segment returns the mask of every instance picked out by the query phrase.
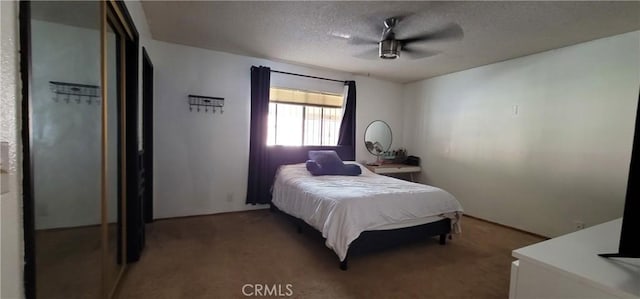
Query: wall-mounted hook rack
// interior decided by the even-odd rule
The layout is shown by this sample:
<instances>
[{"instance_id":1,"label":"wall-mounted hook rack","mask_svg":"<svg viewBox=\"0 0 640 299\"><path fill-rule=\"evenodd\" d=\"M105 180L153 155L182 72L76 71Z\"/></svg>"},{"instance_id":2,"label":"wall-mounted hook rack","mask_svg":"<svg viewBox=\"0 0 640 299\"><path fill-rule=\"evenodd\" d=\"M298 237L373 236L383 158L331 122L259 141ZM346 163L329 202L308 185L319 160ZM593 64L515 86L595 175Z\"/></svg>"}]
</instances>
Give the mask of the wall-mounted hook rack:
<instances>
[{"instance_id":1,"label":"wall-mounted hook rack","mask_svg":"<svg viewBox=\"0 0 640 299\"><path fill-rule=\"evenodd\" d=\"M68 103L73 100L79 105L84 98L86 103L90 105L94 102L99 105L100 101L100 87L95 85L90 85L64 82L50 81L50 88L54 95L53 100L58 103L61 99Z\"/></svg>"},{"instance_id":2,"label":"wall-mounted hook rack","mask_svg":"<svg viewBox=\"0 0 640 299\"><path fill-rule=\"evenodd\" d=\"M191 112L195 108L199 112L203 106L204 112L208 112L210 108L211 112L215 114L218 107L221 114L225 111L223 110L224 102L224 98L218 97L213 97L194 95L188 95L189 101L189 109Z\"/></svg>"}]
</instances>

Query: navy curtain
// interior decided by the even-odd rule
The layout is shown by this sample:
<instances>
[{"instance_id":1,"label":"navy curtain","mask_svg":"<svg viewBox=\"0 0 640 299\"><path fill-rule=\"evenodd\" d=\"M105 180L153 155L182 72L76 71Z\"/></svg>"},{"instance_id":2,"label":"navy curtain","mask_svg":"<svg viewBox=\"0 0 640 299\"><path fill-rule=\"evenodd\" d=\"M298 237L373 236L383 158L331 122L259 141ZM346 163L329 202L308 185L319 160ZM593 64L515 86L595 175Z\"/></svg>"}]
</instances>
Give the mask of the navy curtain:
<instances>
[{"instance_id":1,"label":"navy curtain","mask_svg":"<svg viewBox=\"0 0 640 299\"><path fill-rule=\"evenodd\" d=\"M352 149L352 154L355 158L355 154L356 122L356 88L355 81L346 81L345 84L348 88L345 109L341 123L339 133L338 146L350 146Z\"/></svg>"},{"instance_id":2,"label":"navy curtain","mask_svg":"<svg viewBox=\"0 0 640 299\"><path fill-rule=\"evenodd\" d=\"M267 150L268 115L269 109L270 75L270 68L262 66L258 67L252 66L251 71L251 113L249 166L246 203L257 204L270 203L270 181L268 177L269 165Z\"/></svg>"}]
</instances>

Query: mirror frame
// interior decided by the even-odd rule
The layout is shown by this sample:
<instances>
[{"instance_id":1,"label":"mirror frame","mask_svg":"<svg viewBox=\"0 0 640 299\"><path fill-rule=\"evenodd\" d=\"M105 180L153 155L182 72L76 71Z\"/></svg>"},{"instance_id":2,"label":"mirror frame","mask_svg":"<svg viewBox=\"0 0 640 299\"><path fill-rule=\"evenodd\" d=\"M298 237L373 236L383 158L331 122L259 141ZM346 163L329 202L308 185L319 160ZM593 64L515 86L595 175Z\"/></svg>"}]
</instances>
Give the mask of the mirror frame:
<instances>
[{"instance_id":1,"label":"mirror frame","mask_svg":"<svg viewBox=\"0 0 640 299\"><path fill-rule=\"evenodd\" d=\"M125 15L125 8L118 2L111 0L101 2L101 26L100 30L101 36L101 83L102 108L102 170L101 188L102 224L102 280L103 296L108 299L115 296L119 285L127 268L127 260L128 250L127 241L128 237L127 214L127 206L128 202L127 193L127 170L132 162L132 158L128 156L126 132L127 128L127 102L135 99L129 99L127 91L127 52L126 45L128 40L134 41L138 40ZM118 94L114 98L117 102L120 131L117 138L120 144L119 151L119 194L117 230L118 242L119 247L116 256L118 261L116 277L111 285L109 278L109 266L110 260L109 247L109 223L108 218L109 214L106 191L107 187L107 142L107 113L108 108L107 101L111 99L107 95L107 79L108 75L107 58L107 27L111 27L116 35L116 40L119 45L116 49L119 64L117 68Z\"/></svg>"},{"instance_id":2,"label":"mirror frame","mask_svg":"<svg viewBox=\"0 0 640 299\"><path fill-rule=\"evenodd\" d=\"M385 149L383 149L383 153L385 151L389 151L393 143L393 134L390 125L386 122L382 120L374 120L368 124L365 130L363 135L363 139L365 147L369 153L373 155L378 157L384 155L381 153L377 154L372 152L367 145L366 134L370 127L375 123L380 122L386 126L389 131L390 141L388 147Z\"/></svg>"}]
</instances>

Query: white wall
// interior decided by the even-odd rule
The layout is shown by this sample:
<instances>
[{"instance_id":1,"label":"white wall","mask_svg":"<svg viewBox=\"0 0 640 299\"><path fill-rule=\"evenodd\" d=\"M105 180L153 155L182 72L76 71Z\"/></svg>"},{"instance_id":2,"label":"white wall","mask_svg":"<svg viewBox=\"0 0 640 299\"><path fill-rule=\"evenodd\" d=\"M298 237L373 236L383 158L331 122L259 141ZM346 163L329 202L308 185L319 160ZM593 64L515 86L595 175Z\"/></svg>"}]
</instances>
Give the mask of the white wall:
<instances>
[{"instance_id":1,"label":"white wall","mask_svg":"<svg viewBox=\"0 0 640 299\"><path fill-rule=\"evenodd\" d=\"M264 65L278 70L345 80L356 79L357 97L357 159L369 158L363 143L363 130L371 120L384 119L401 135L401 85L364 77L354 77L345 73L315 69L283 63L213 51L156 41L151 41L148 48L155 67L154 146L155 188L154 217L159 218L216 213L261 208L245 204L249 149L250 105L250 69L252 65ZM190 112L187 103L187 94L225 97L224 114L216 113ZM335 87L340 92L343 84L316 80L312 80L272 73L272 84L282 86L293 85L315 90L324 90Z\"/></svg>"},{"instance_id":2,"label":"white wall","mask_svg":"<svg viewBox=\"0 0 640 299\"><path fill-rule=\"evenodd\" d=\"M468 70L410 84L405 88L405 138L409 151L423 158L422 181L444 188L454 194L460 201L468 214L547 236L556 236L574 230L574 221L583 221L588 227L621 216L625 194L640 79L640 32L633 32Z\"/></svg>"},{"instance_id":3,"label":"white wall","mask_svg":"<svg viewBox=\"0 0 640 299\"><path fill-rule=\"evenodd\" d=\"M379 120L385 121L390 127L392 131L392 142L391 149L396 149L401 147L405 147L403 128L404 110L403 89L403 85L368 77L356 76L355 79L357 83L357 108L356 131L356 141L358 146L356 149L356 160L372 162L376 160L376 157L370 154L364 145L364 132L366 128L372 121Z\"/></svg>"},{"instance_id":4,"label":"white wall","mask_svg":"<svg viewBox=\"0 0 640 299\"><path fill-rule=\"evenodd\" d=\"M19 65L18 49L19 45L18 32L18 17L17 2L11 1L0 1L0 86L0 141L8 142L10 153L8 178L10 191L0 195L0 232L1 236L0 247L0 298L24 298L23 283L23 246L21 185L22 175L22 166L21 143L19 135L20 126Z\"/></svg>"}]
</instances>

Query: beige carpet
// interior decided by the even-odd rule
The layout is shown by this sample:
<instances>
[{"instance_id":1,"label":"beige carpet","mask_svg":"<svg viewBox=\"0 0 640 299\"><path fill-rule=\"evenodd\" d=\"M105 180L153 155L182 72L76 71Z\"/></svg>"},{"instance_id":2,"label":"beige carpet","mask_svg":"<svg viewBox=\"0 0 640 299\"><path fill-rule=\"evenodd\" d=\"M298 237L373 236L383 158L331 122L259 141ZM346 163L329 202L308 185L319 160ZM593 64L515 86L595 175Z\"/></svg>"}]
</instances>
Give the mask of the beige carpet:
<instances>
[{"instance_id":1,"label":"beige carpet","mask_svg":"<svg viewBox=\"0 0 640 299\"><path fill-rule=\"evenodd\" d=\"M37 298L50 298L54 299L61 298L99 298L101 289L101 232L99 226L46 230L39 230L35 232L36 244L36 288Z\"/></svg>"},{"instance_id":2,"label":"beige carpet","mask_svg":"<svg viewBox=\"0 0 640 299\"><path fill-rule=\"evenodd\" d=\"M99 225L82 227L41 230L37 230L35 234L36 248L36 297L48 299L100 298L102 290L102 268L101 229ZM115 284L120 269L117 262L116 224L109 224L109 265L107 281L111 287Z\"/></svg>"},{"instance_id":3,"label":"beige carpet","mask_svg":"<svg viewBox=\"0 0 640 299\"><path fill-rule=\"evenodd\" d=\"M348 272L339 270L337 256L319 240L308 234L298 234L294 226L280 215L264 210L165 220L157 221L147 227L147 246L140 261L130 266L120 289L119 298L243 298L242 287L246 284L282 284L282 293L286 292L286 284L291 284L294 298L508 298L511 250L542 240L537 237L468 217L463 220L463 233L445 246L439 245L436 238L412 245L350 259Z\"/></svg>"}]
</instances>

